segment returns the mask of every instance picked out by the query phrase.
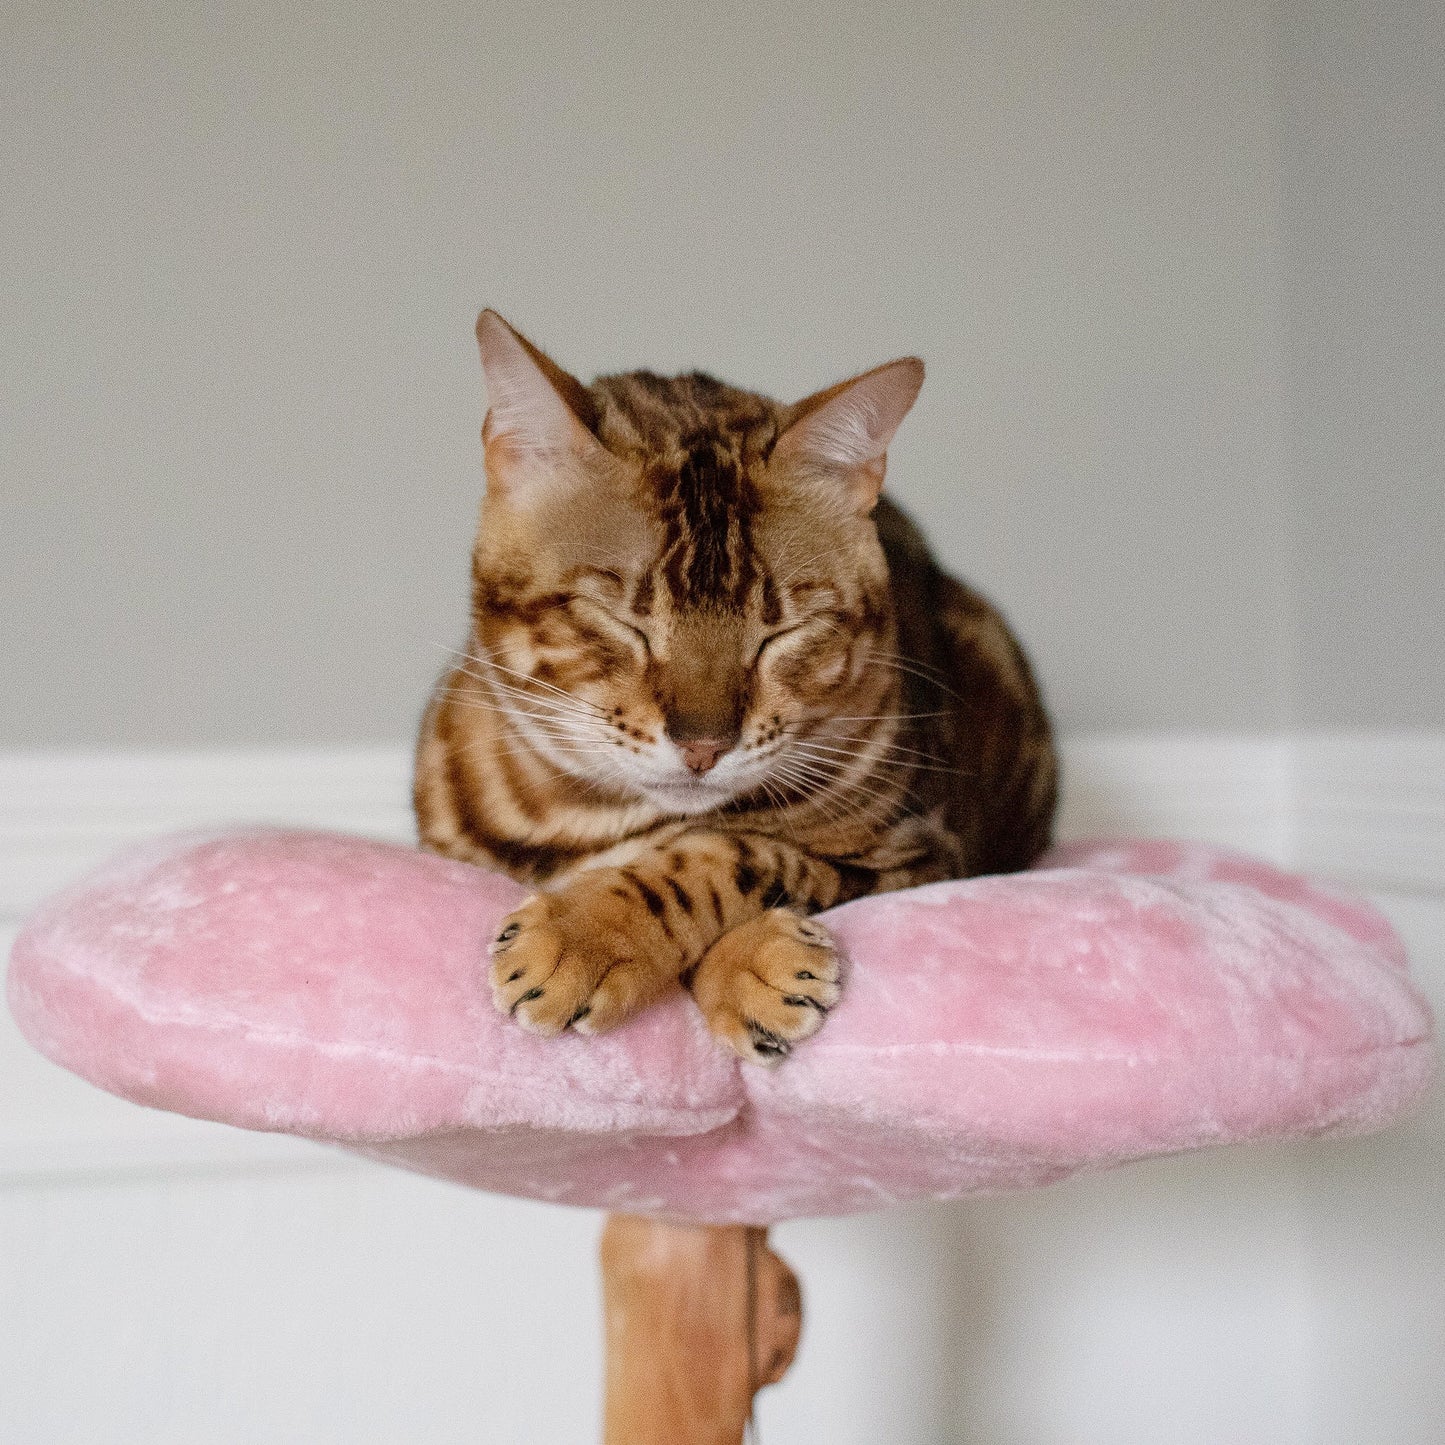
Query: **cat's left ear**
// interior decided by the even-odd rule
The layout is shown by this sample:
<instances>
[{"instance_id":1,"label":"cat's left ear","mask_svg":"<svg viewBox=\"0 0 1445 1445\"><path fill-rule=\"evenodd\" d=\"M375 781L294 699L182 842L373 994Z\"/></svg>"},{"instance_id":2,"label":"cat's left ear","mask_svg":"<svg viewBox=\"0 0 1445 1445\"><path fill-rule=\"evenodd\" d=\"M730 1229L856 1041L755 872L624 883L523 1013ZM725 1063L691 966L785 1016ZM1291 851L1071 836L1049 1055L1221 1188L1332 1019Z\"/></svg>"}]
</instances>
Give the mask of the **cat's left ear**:
<instances>
[{"instance_id":1,"label":"cat's left ear","mask_svg":"<svg viewBox=\"0 0 1445 1445\"><path fill-rule=\"evenodd\" d=\"M594 461L605 453L590 428L595 420L593 403L585 388L491 309L481 312L476 328L489 404L482 435L486 450L489 480L503 479L508 491L526 493L556 477L569 460Z\"/></svg>"},{"instance_id":2,"label":"cat's left ear","mask_svg":"<svg viewBox=\"0 0 1445 1445\"><path fill-rule=\"evenodd\" d=\"M845 480L851 501L862 513L873 509L885 478L887 446L918 396L925 375L922 360L911 356L888 363L808 397L793 407L790 422L772 451L773 464Z\"/></svg>"}]
</instances>

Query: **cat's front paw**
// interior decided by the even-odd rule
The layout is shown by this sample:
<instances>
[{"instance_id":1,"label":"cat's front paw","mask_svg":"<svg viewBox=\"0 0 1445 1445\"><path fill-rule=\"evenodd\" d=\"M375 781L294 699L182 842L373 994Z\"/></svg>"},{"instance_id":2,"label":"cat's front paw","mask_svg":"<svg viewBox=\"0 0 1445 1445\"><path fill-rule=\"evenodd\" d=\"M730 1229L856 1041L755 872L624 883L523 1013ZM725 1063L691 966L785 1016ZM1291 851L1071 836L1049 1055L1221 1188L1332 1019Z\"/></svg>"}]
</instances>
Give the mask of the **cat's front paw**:
<instances>
[{"instance_id":1,"label":"cat's front paw","mask_svg":"<svg viewBox=\"0 0 1445 1445\"><path fill-rule=\"evenodd\" d=\"M832 938L822 926L787 909L777 907L727 932L707 952L693 978L690 988L712 1032L746 1060L775 1065L790 1053L794 1044L815 1034L841 995L839 958Z\"/></svg>"},{"instance_id":2,"label":"cat's front paw","mask_svg":"<svg viewBox=\"0 0 1445 1445\"><path fill-rule=\"evenodd\" d=\"M496 1007L531 1031L550 1038L570 1028L585 1033L598 1033L615 1026L657 996L662 987L654 964L608 917L595 917L564 894L538 894L505 919L489 948L491 986Z\"/></svg>"}]
</instances>

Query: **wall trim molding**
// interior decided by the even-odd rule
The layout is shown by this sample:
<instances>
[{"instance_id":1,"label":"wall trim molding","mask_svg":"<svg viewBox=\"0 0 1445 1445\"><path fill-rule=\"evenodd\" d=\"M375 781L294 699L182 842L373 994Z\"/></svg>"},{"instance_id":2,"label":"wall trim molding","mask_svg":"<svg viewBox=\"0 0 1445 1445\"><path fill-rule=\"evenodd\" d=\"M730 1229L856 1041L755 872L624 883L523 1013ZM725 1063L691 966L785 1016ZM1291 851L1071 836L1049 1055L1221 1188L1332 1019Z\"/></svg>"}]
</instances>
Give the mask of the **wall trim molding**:
<instances>
[{"instance_id":1,"label":"wall trim molding","mask_svg":"<svg viewBox=\"0 0 1445 1445\"><path fill-rule=\"evenodd\" d=\"M1445 732L1416 730L1302 733L1294 742L1295 771L1292 857L1304 868L1326 873L1360 887L1410 894L1445 895Z\"/></svg>"},{"instance_id":2,"label":"wall trim molding","mask_svg":"<svg viewBox=\"0 0 1445 1445\"><path fill-rule=\"evenodd\" d=\"M0 752L0 920L20 918L43 897L75 878L126 843L167 832L222 823L270 823L354 832L401 842L414 842L409 796L410 749L399 746L296 749Z\"/></svg>"},{"instance_id":3,"label":"wall trim molding","mask_svg":"<svg viewBox=\"0 0 1445 1445\"><path fill-rule=\"evenodd\" d=\"M1142 732L1068 736L1062 743L1064 783L1059 832L1065 838L1122 833L1190 837L1244 849L1379 892L1445 897L1445 732L1318 733L1289 736ZM407 843L414 839L409 807L409 748L399 747L229 751L0 753L0 952L28 909L129 842L168 831L224 823L270 823L341 830ZM151 1111L92 1092L30 1052L5 1016L0 1019L0 1076L11 1099L0 1101L0 1187L151 1175L342 1167L349 1157L305 1141L243 1131Z\"/></svg>"},{"instance_id":4,"label":"wall trim molding","mask_svg":"<svg viewBox=\"0 0 1445 1445\"><path fill-rule=\"evenodd\" d=\"M1061 739L1061 800L1057 832L1061 839L1116 834L1191 838L1252 851L1282 863L1290 860L1292 761L1290 740L1282 735L1135 732L1071 735Z\"/></svg>"},{"instance_id":5,"label":"wall trim molding","mask_svg":"<svg viewBox=\"0 0 1445 1445\"><path fill-rule=\"evenodd\" d=\"M1375 888L1445 894L1445 731L1372 731L1265 735L1179 732L1080 734L1063 738L1063 796L1059 830L1062 837L1119 832L1192 837L1244 848ZM409 801L410 748L398 745L274 750L0 752L0 921L18 919L39 901L129 841L186 827L267 822L349 831L406 843L414 840Z\"/></svg>"}]
</instances>

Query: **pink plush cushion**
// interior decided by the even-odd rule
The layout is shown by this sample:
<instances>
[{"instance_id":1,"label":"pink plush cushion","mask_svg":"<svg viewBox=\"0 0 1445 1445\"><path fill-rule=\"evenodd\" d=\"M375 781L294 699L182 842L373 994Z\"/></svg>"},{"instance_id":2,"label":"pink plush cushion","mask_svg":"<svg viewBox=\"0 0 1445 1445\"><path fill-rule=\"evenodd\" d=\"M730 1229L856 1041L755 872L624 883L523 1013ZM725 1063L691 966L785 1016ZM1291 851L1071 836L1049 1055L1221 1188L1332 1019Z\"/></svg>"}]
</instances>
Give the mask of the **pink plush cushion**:
<instances>
[{"instance_id":1,"label":"pink plush cushion","mask_svg":"<svg viewBox=\"0 0 1445 1445\"><path fill-rule=\"evenodd\" d=\"M1231 1140L1362 1130L1383 1124L1421 1094L1433 1069L1432 1017L1408 978L1399 941L1373 909L1260 863L1202 847L1159 842L1061 847L1035 872L943 884L854 902L824 916L850 960L845 997L820 1034L774 1071L742 1065L712 1042L682 993L612 1035L538 1040L494 1012L486 980L484 944L525 891L508 879L398 847L311 832L246 832L171 840L136 849L40 909L15 944L9 1002L26 1036L49 1057L118 1095L185 1114L342 1143L372 1157L480 1187L544 1199L712 1220L769 1221L1046 1184L1080 1169Z\"/></svg>"}]
</instances>

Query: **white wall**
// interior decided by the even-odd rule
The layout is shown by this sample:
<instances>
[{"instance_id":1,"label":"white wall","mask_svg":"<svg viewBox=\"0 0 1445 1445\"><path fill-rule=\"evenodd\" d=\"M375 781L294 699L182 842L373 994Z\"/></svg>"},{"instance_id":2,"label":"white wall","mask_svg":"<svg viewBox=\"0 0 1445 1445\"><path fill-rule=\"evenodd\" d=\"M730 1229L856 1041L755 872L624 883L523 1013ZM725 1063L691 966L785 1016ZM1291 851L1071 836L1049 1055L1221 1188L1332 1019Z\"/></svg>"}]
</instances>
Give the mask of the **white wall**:
<instances>
[{"instance_id":1,"label":"white wall","mask_svg":"<svg viewBox=\"0 0 1445 1445\"><path fill-rule=\"evenodd\" d=\"M1445 9L1435 0L1286 0L1281 21L1282 226L1293 517L1298 535L1298 722L1315 727L1445 726L1445 678L1440 637L1445 618L1445 84Z\"/></svg>"},{"instance_id":2,"label":"white wall","mask_svg":"<svg viewBox=\"0 0 1445 1445\"><path fill-rule=\"evenodd\" d=\"M791 397L906 351L926 356L931 378L894 451L890 479L955 566L998 594L1030 643L1066 727L1268 727L1282 721L1288 586L1279 366L1277 168L1269 10L1240 0L1206 4L781 4L765 6L430 4L420 10L369 0L196 4L27 0L8 9L0 67L6 102L0 374L10 422L0 435L0 614L21 622L0 634L0 743L16 746L395 741L410 733L442 654L464 631L466 561L479 491L480 383L470 326L481 304L496 304L578 371L699 367Z\"/></svg>"}]
</instances>

